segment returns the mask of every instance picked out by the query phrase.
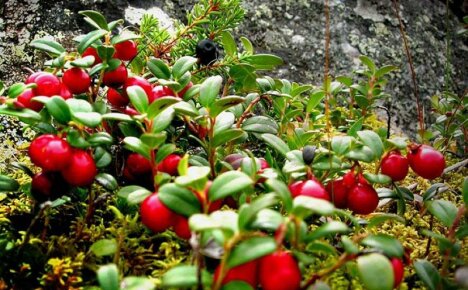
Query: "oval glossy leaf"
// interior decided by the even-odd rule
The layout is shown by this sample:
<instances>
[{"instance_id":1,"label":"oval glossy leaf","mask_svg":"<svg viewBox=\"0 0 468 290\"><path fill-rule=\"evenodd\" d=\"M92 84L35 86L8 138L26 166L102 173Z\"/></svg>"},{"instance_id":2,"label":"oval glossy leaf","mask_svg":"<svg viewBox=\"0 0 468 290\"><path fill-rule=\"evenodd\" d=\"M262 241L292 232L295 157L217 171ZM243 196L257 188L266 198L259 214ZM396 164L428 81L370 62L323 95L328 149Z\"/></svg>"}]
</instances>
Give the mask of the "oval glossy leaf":
<instances>
[{"instance_id":1,"label":"oval glossy leaf","mask_svg":"<svg viewBox=\"0 0 468 290\"><path fill-rule=\"evenodd\" d=\"M390 257L402 257L404 253L404 249L400 242L396 239L390 236L382 234L375 235L371 235L362 240L361 244L380 250L385 254Z\"/></svg>"},{"instance_id":2,"label":"oval glossy leaf","mask_svg":"<svg viewBox=\"0 0 468 290\"><path fill-rule=\"evenodd\" d=\"M137 204L141 203L144 199L152 194L152 192L143 187L134 185L129 186L121 188L117 195L119 196L126 199L129 204Z\"/></svg>"},{"instance_id":3,"label":"oval glossy leaf","mask_svg":"<svg viewBox=\"0 0 468 290\"><path fill-rule=\"evenodd\" d=\"M215 101L210 107L210 115L211 117L215 117L219 115L220 113L225 111L232 107L233 107L244 102L245 100L244 98L237 96L226 96Z\"/></svg>"},{"instance_id":4,"label":"oval glossy leaf","mask_svg":"<svg viewBox=\"0 0 468 290\"><path fill-rule=\"evenodd\" d=\"M199 100L200 104L206 108L208 108L213 104L215 100L218 95L222 85L223 80L221 76L213 76L208 78L201 84L200 89L200 93Z\"/></svg>"},{"instance_id":5,"label":"oval glossy leaf","mask_svg":"<svg viewBox=\"0 0 468 290\"><path fill-rule=\"evenodd\" d=\"M58 96L54 96L47 101L45 105L48 111L54 118L58 122L62 124L67 124L71 119L71 113L68 105L63 98L62 98Z\"/></svg>"},{"instance_id":6,"label":"oval glossy leaf","mask_svg":"<svg viewBox=\"0 0 468 290\"><path fill-rule=\"evenodd\" d=\"M83 112L76 112L78 113L73 113L73 118L75 121L80 123L88 127L94 128L100 125L102 121L102 115L98 113L94 112L85 113Z\"/></svg>"},{"instance_id":7,"label":"oval glossy leaf","mask_svg":"<svg viewBox=\"0 0 468 290\"><path fill-rule=\"evenodd\" d=\"M416 273L423 282L429 289L434 290L439 289L439 287L441 283L441 278L439 273L432 263L428 262L427 260L423 260L419 259L414 264L414 268L416 272Z\"/></svg>"},{"instance_id":8,"label":"oval glossy leaf","mask_svg":"<svg viewBox=\"0 0 468 290\"><path fill-rule=\"evenodd\" d=\"M143 156L147 159L150 160L150 151L149 147L142 142L139 138L133 137L125 137L123 141L125 145L125 149L126 148L131 151L138 153Z\"/></svg>"},{"instance_id":9,"label":"oval glossy leaf","mask_svg":"<svg viewBox=\"0 0 468 290\"><path fill-rule=\"evenodd\" d=\"M265 183L269 190L273 191L281 200L286 211L286 212L290 212L292 208L293 203L292 196L286 184L283 182L279 180L275 179L268 179Z\"/></svg>"},{"instance_id":10,"label":"oval glossy leaf","mask_svg":"<svg viewBox=\"0 0 468 290\"><path fill-rule=\"evenodd\" d=\"M165 79L167 80L171 78L171 74L169 66L163 61L161 59L157 59L153 58L154 59L150 59L147 63L147 66L153 75L157 77L159 79Z\"/></svg>"},{"instance_id":11,"label":"oval glossy leaf","mask_svg":"<svg viewBox=\"0 0 468 290\"><path fill-rule=\"evenodd\" d=\"M283 64L283 62L281 58L277 56L269 54L255 54L257 55L253 55L242 58L242 62L246 62L252 65L257 69L272 69L277 66Z\"/></svg>"},{"instance_id":12,"label":"oval glossy leaf","mask_svg":"<svg viewBox=\"0 0 468 290\"><path fill-rule=\"evenodd\" d=\"M155 286L153 282L152 282L150 278L144 277L127 276L122 281L120 290L154 290Z\"/></svg>"},{"instance_id":13,"label":"oval glossy leaf","mask_svg":"<svg viewBox=\"0 0 468 290\"><path fill-rule=\"evenodd\" d=\"M368 224L367 227L370 228L377 226L389 220L397 221L401 223L405 224L406 222L404 218L396 214L384 213L374 213L370 219Z\"/></svg>"},{"instance_id":14,"label":"oval glossy leaf","mask_svg":"<svg viewBox=\"0 0 468 290\"><path fill-rule=\"evenodd\" d=\"M119 113L118 113L107 113L102 115L102 118L108 120L113 120L117 121L130 122L134 120L128 115Z\"/></svg>"},{"instance_id":15,"label":"oval glossy leaf","mask_svg":"<svg viewBox=\"0 0 468 290\"><path fill-rule=\"evenodd\" d=\"M215 136L214 137L212 141L212 145L215 147L221 146L227 144L227 143L235 140L243 136L244 132L242 129L229 129L219 133Z\"/></svg>"},{"instance_id":16,"label":"oval glossy leaf","mask_svg":"<svg viewBox=\"0 0 468 290\"><path fill-rule=\"evenodd\" d=\"M98 168L102 168L107 166L111 163L112 159L112 157L110 153L102 147L97 147L94 153L94 159Z\"/></svg>"},{"instance_id":17,"label":"oval glossy leaf","mask_svg":"<svg viewBox=\"0 0 468 290\"><path fill-rule=\"evenodd\" d=\"M154 118L153 119L153 124L152 131L153 133L157 133L162 131L166 129L171 123L175 116L175 111L171 106L160 113Z\"/></svg>"},{"instance_id":18,"label":"oval glossy leaf","mask_svg":"<svg viewBox=\"0 0 468 290\"><path fill-rule=\"evenodd\" d=\"M216 121L214 128L214 134L215 136L221 132L227 129L231 128L235 121L235 115L230 112L223 112L217 116Z\"/></svg>"},{"instance_id":19,"label":"oval glossy leaf","mask_svg":"<svg viewBox=\"0 0 468 290\"><path fill-rule=\"evenodd\" d=\"M17 110L8 108L6 105L0 105L0 114L12 116L17 117L22 121L26 123L30 123L34 122L41 121L42 118L40 114L34 111L29 109L25 109Z\"/></svg>"},{"instance_id":20,"label":"oval glossy leaf","mask_svg":"<svg viewBox=\"0 0 468 290\"><path fill-rule=\"evenodd\" d=\"M340 233L345 233L351 230L349 228L345 223L338 221L329 221L315 230L309 235L307 237L307 241L310 241L321 238L326 236L333 235Z\"/></svg>"},{"instance_id":21,"label":"oval glossy leaf","mask_svg":"<svg viewBox=\"0 0 468 290\"><path fill-rule=\"evenodd\" d=\"M197 213L200 213L201 210L199 201L193 192L185 188L172 183L168 183L159 188L158 195L161 201L169 208L175 212L184 216L190 216Z\"/></svg>"},{"instance_id":22,"label":"oval glossy leaf","mask_svg":"<svg viewBox=\"0 0 468 290\"><path fill-rule=\"evenodd\" d=\"M242 229L247 229L254 220L256 216L259 211L268 207L272 206L277 203L277 196L273 193L269 193L271 194L266 194L259 197L255 199L252 203L242 206L239 212L239 227L242 231Z\"/></svg>"},{"instance_id":23,"label":"oval glossy leaf","mask_svg":"<svg viewBox=\"0 0 468 290\"><path fill-rule=\"evenodd\" d=\"M255 229L259 229L271 231L274 231L279 228L279 227L284 221L284 217L277 211L268 208L264 208L259 211L256 215L250 226L251 228Z\"/></svg>"},{"instance_id":24,"label":"oval glossy leaf","mask_svg":"<svg viewBox=\"0 0 468 290\"><path fill-rule=\"evenodd\" d=\"M95 255L98 257L113 255L117 250L117 243L115 239L102 239L104 240L99 240L95 242L91 245L90 250Z\"/></svg>"},{"instance_id":25,"label":"oval glossy leaf","mask_svg":"<svg viewBox=\"0 0 468 290\"><path fill-rule=\"evenodd\" d=\"M64 52L65 52L65 49L57 42L52 40L44 39L36 39L31 42L30 45L36 49L38 49L46 52L53 56L58 56Z\"/></svg>"},{"instance_id":26,"label":"oval glossy leaf","mask_svg":"<svg viewBox=\"0 0 468 290\"><path fill-rule=\"evenodd\" d=\"M225 51L227 55L233 56L237 54L237 46L233 37L231 33L227 31L223 31L221 35L221 39L224 50Z\"/></svg>"},{"instance_id":27,"label":"oval glossy leaf","mask_svg":"<svg viewBox=\"0 0 468 290\"><path fill-rule=\"evenodd\" d=\"M192 166L187 169L187 174L182 176L177 177L175 181L178 185L185 187L189 186L198 181L200 181L206 178L210 173L210 168L208 167Z\"/></svg>"},{"instance_id":28,"label":"oval glossy leaf","mask_svg":"<svg viewBox=\"0 0 468 290\"><path fill-rule=\"evenodd\" d=\"M293 201L293 214L298 216L305 217L315 213L322 215L328 215L332 214L334 210L334 205L329 202L325 200L306 196L297 196Z\"/></svg>"},{"instance_id":29,"label":"oval glossy leaf","mask_svg":"<svg viewBox=\"0 0 468 290\"><path fill-rule=\"evenodd\" d=\"M85 16L84 20L89 23L93 26L98 29L102 29L109 30L109 28L106 20L104 16L100 13L96 11L92 10L86 10L82 11L79 11L78 13Z\"/></svg>"},{"instance_id":30,"label":"oval glossy leaf","mask_svg":"<svg viewBox=\"0 0 468 290\"><path fill-rule=\"evenodd\" d=\"M95 30L90 32L82 38L77 48L78 52L82 55L84 51L96 41L101 38L108 33L108 31L101 29L97 30Z\"/></svg>"},{"instance_id":31,"label":"oval glossy leaf","mask_svg":"<svg viewBox=\"0 0 468 290\"><path fill-rule=\"evenodd\" d=\"M94 146L107 145L111 145L113 142L113 138L109 133L105 132L98 132L93 134L86 140L90 143L90 144Z\"/></svg>"},{"instance_id":32,"label":"oval glossy leaf","mask_svg":"<svg viewBox=\"0 0 468 290\"><path fill-rule=\"evenodd\" d=\"M118 290L120 289L119 274L117 266L114 264L109 264L100 267L97 272L97 279L102 290Z\"/></svg>"},{"instance_id":33,"label":"oval glossy leaf","mask_svg":"<svg viewBox=\"0 0 468 290\"><path fill-rule=\"evenodd\" d=\"M363 130L365 131L358 131L357 134L363 143L371 149L375 155L374 158L379 158L382 156L384 149L383 143L378 134L372 131L368 130Z\"/></svg>"},{"instance_id":34,"label":"oval glossy leaf","mask_svg":"<svg viewBox=\"0 0 468 290\"><path fill-rule=\"evenodd\" d=\"M92 66L93 65L95 61L95 57L90 55L85 57L76 59L69 64L75 67L87 68Z\"/></svg>"},{"instance_id":35,"label":"oval glossy leaf","mask_svg":"<svg viewBox=\"0 0 468 290\"><path fill-rule=\"evenodd\" d=\"M432 201L424 202L428 210L440 221L446 226L448 227L452 226L453 223L456 217L458 209L457 208L452 202L444 200L436 200Z\"/></svg>"},{"instance_id":36,"label":"oval glossy leaf","mask_svg":"<svg viewBox=\"0 0 468 290\"><path fill-rule=\"evenodd\" d=\"M147 112L148 104L148 97L143 89L139 86L131 86L126 88L126 90L132 104L138 112L143 113Z\"/></svg>"},{"instance_id":37,"label":"oval glossy leaf","mask_svg":"<svg viewBox=\"0 0 468 290\"><path fill-rule=\"evenodd\" d=\"M391 264L389 260L385 256L376 253L372 253L367 255L361 256L357 259L357 263L360 277L365 287L370 290L389 290L393 289L394 278L393 269Z\"/></svg>"},{"instance_id":38,"label":"oval glossy leaf","mask_svg":"<svg viewBox=\"0 0 468 290\"><path fill-rule=\"evenodd\" d=\"M187 72L197 63L198 59L194 57L188 56L184 56L180 58L173 64L172 71L174 77L176 80L183 76L186 72Z\"/></svg>"},{"instance_id":39,"label":"oval glossy leaf","mask_svg":"<svg viewBox=\"0 0 468 290\"><path fill-rule=\"evenodd\" d=\"M112 191L117 189L118 187L118 185L117 181L114 176L111 175L107 173L99 173L95 178L98 183L108 190Z\"/></svg>"},{"instance_id":40,"label":"oval glossy leaf","mask_svg":"<svg viewBox=\"0 0 468 290\"><path fill-rule=\"evenodd\" d=\"M278 126L276 122L271 118L266 116L255 116L245 120L242 124L242 129L248 132L263 134L267 133L270 134L276 135L278 132Z\"/></svg>"},{"instance_id":41,"label":"oval glossy leaf","mask_svg":"<svg viewBox=\"0 0 468 290\"><path fill-rule=\"evenodd\" d=\"M286 156L290 149L286 143L278 137L276 135L270 134L262 134L261 137L269 146L276 150L284 156Z\"/></svg>"},{"instance_id":42,"label":"oval glossy leaf","mask_svg":"<svg viewBox=\"0 0 468 290\"><path fill-rule=\"evenodd\" d=\"M238 171L228 171L218 176L213 182L208 193L209 199L211 201L218 200L239 192L253 185L253 181L249 176L242 172Z\"/></svg>"},{"instance_id":43,"label":"oval glossy leaf","mask_svg":"<svg viewBox=\"0 0 468 290\"><path fill-rule=\"evenodd\" d=\"M198 285L198 268L193 265L178 265L165 273L162 277L162 284L163 288L181 289L190 288ZM202 284L206 287L210 286L212 281L212 277L206 270L202 270L201 275Z\"/></svg>"},{"instance_id":44,"label":"oval glossy leaf","mask_svg":"<svg viewBox=\"0 0 468 290\"><path fill-rule=\"evenodd\" d=\"M354 138L353 138L349 136L336 136L332 138L331 145L333 152L334 152L338 155L342 155L346 153L351 147Z\"/></svg>"},{"instance_id":45,"label":"oval glossy leaf","mask_svg":"<svg viewBox=\"0 0 468 290\"><path fill-rule=\"evenodd\" d=\"M4 175L0 175L0 192L9 192L16 191L19 189L20 185L17 181L9 177Z\"/></svg>"},{"instance_id":46,"label":"oval glossy leaf","mask_svg":"<svg viewBox=\"0 0 468 290\"><path fill-rule=\"evenodd\" d=\"M384 184L388 184L392 181L390 177L386 175L382 174L376 174L365 172L367 173L364 173L365 178L372 183Z\"/></svg>"},{"instance_id":47,"label":"oval glossy leaf","mask_svg":"<svg viewBox=\"0 0 468 290\"><path fill-rule=\"evenodd\" d=\"M227 267L232 268L241 265L264 256L268 254L272 253L277 249L277 245L275 240L271 237L254 237L247 240L240 242L232 251L229 256L227 260Z\"/></svg>"}]
</instances>

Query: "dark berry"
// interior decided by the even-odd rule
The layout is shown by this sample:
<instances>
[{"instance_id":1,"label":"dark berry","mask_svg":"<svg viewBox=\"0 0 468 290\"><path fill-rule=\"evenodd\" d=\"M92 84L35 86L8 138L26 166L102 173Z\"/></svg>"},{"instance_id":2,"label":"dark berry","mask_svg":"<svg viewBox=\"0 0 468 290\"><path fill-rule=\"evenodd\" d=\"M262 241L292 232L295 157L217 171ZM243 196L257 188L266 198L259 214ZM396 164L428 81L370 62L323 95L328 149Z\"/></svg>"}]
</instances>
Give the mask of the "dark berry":
<instances>
[{"instance_id":1,"label":"dark berry","mask_svg":"<svg viewBox=\"0 0 468 290\"><path fill-rule=\"evenodd\" d=\"M302 154L303 160L306 165L311 165L315 157L316 146L312 146L308 145L303 148Z\"/></svg>"},{"instance_id":2,"label":"dark berry","mask_svg":"<svg viewBox=\"0 0 468 290\"><path fill-rule=\"evenodd\" d=\"M210 39L204 39L197 43L196 50L196 55L202 65L207 65L217 60L218 56L218 51L217 44Z\"/></svg>"}]
</instances>

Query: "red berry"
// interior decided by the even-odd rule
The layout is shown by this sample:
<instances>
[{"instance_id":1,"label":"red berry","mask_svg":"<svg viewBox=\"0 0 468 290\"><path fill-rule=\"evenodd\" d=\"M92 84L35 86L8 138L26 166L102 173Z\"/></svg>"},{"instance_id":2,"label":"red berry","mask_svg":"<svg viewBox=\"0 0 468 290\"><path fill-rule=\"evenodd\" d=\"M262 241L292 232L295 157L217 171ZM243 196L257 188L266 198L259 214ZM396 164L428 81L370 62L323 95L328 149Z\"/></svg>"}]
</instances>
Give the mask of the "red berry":
<instances>
[{"instance_id":1,"label":"red berry","mask_svg":"<svg viewBox=\"0 0 468 290\"><path fill-rule=\"evenodd\" d=\"M136 42L129 40L118 43L114 46L116 51L114 57L124 61L128 61L133 59L137 54L138 53L137 48Z\"/></svg>"},{"instance_id":2,"label":"red berry","mask_svg":"<svg viewBox=\"0 0 468 290\"><path fill-rule=\"evenodd\" d=\"M401 155L399 151L391 151L382 159L381 164L381 173L386 175L390 177L394 181L398 181L403 180L406 176L408 172L409 164L408 166L408 161L405 157Z\"/></svg>"},{"instance_id":3,"label":"red berry","mask_svg":"<svg viewBox=\"0 0 468 290\"><path fill-rule=\"evenodd\" d=\"M37 87L33 89L34 94L37 96L51 96L58 95L60 94L61 86L60 79L59 81L58 77L50 73L46 73L44 72L36 77L34 80L35 84L36 82Z\"/></svg>"},{"instance_id":4,"label":"red berry","mask_svg":"<svg viewBox=\"0 0 468 290\"><path fill-rule=\"evenodd\" d=\"M18 102L19 102L25 107L35 111L38 112L42 109L44 105L41 103L36 101L30 100L35 96L32 90L33 89L27 89L17 98Z\"/></svg>"},{"instance_id":5,"label":"red berry","mask_svg":"<svg viewBox=\"0 0 468 290\"><path fill-rule=\"evenodd\" d=\"M128 181L132 182L135 181L135 177L131 174L129 168L126 166L125 165L122 173L122 174L124 178Z\"/></svg>"},{"instance_id":6,"label":"red berry","mask_svg":"<svg viewBox=\"0 0 468 290\"><path fill-rule=\"evenodd\" d=\"M444 156L440 152L436 150L432 147L427 145L413 145L408 152L407 156L410 166L415 173L423 178L431 180L441 176L444 170L446 165Z\"/></svg>"},{"instance_id":7,"label":"red berry","mask_svg":"<svg viewBox=\"0 0 468 290\"><path fill-rule=\"evenodd\" d=\"M107 99L110 104L115 107L118 108L124 107L128 105L129 103L129 99L121 94L115 89L111 88L109 88L107 92Z\"/></svg>"},{"instance_id":8,"label":"red berry","mask_svg":"<svg viewBox=\"0 0 468 290\"><path fill-rule=\"evenodd\" d=\"M92 184L97 173L97 169L93 158L88 152L79 149L75 149L72 156L71 160L68 166L62 171L62 175L67 182L71 185L75 186L84 187L88 186Z\"/></svg>"},{"instance_id":9,"label":"red berry","mask_svg":"<svg viewBox=\"0 0 468 290\"><path fill-rule=\"evenodd\" d=\"M343 177L343 182L344 186L345 186L350 189L351 188L356 184L356 177L354 171L348 171Z\"/></svg>"},{"instance_id":10,"label":"red berry","mask_svg":"<svg viewBox=\"0 0 468 290\"><path fill-rule=\"evenodd\" d=\"M145 92L149 101L149 97L152 96L152 87L151 85L145 78L137 76L133 76L135 77L131 77L126 80L123 87L123 93L126 97L126 89L131 86L138 86L142 88Z\"/></svg>"},{"instance_id":11,"label":"red berry","mask_svg":"<svg viewBox=\"0 0 468 290\"><path fill-rule=\"evenodd\" d=\"M130 174L136 177L140 176L138 175L143 175L152 171L152 166L149 160L144 157L141 155L136 153L132 153L127 157L126 164L126 168L128 168Z\"/></svg>"},{"instance_id":12,"label":"red berry","mask_svg":"<svg viewBox=\"0 0 468 290\"><path fill-rule=\"evenodd\" d=\"M156 192L155 194L149 196L144 200L140 206L140 212L142 223L148 228L154 232L157 233L163 232L172 226L175 214L161 202Z\"/></svg>"},{"instance_id":13,"label":"red berry","mask_svg":"<svg viewBox=\"0 0 468 290\"><path fill-rule=\"evenodd\" d=\"M162 86L158 85L160 86L155 86L152 90L151 94L148 95L149 101L149 103L151 103L160 98L167 96L175 96L174 92L169 88L167 87Z\"/></svg>"},{"instance_id":14,"label":"red berry","mask_svg":"<svg viewBox=\"0 0 468 290\"><path fill-rule=\"evenodd\" d=\"M123 112L128 115L131 116L135 116L140 114L139 112L134 109L135 108L129 107L127 106L124 110Z\"/></svg>"},{"instance_id":15,"label":"red berry","mask_svg":"<svg viewBox=\"0 0 468 290\"><path fill-rule=\"evenodd\" d=\"M394 278L394 288L398 287L401 282L402 282L404 274L404 266L402 260L398 258L391 258L390 262L391 262L393 268Z\"/></svg>"},{"instance_id":16,"label":"red berry","mask_svg":"<svg viewBox=\"0 0 468 290\"><path fill-rule=\"evenodd\" d=\"M181 215L175 214L175 216L173 222L173 229L177 236L182 239L188 240L191 236L191 232L189 226L188 219L185 217Z\"/></svg>"},{"instance_id":17,"label":"red berry","mask_svg":"<svg viewBox=\"0 0 468 290\"><path fill-rule=\"evenodd\" d=\"M321 183L314 178L311 179L303 181L298 181L290 185L289 188L291 192L293 198L294 198L300 195L318 198L330 201L330 197L328 193Z\"/></svg>"},{"instance_id":18,"label":"red berry","mask_svg":"<svg viewBox=\"0 0 468 290\"><path fill-rule=\"evenodd\" d=\"M255 289L257 288L258 280L258 263L257 259L252 261L248 262L232 268L228 270L223 279L221 285L224 285L232 281L242 281L250 285ZM215 269L213 281L217 281L220 273L220 265Z\"/></svg>"},{"instance_id":19,"label":"red berry","mask_svg":"<svg viewBox=\"0 0 468 290\"><path fill-rule=\"evenodd\" d=\"M164 160L159 163L157 167L158 171L164 172L169 174L170 175L174 176L178 175L178 165L181 159L182 159L179 155L173 154L169 154Z\"/></svg>"},{"instance_id":20,"label":"red berry","mask_svg":"<svg viewBox=\"0 0 468 290\"><path fill-rule=\"evenodd\" d=\"M122 64L112 71L108 71L104 73L103 82L106 85L110 87L119 87L123 84L124 84L128 77L128 72L124 64L122 62Z\"/></svg>"},{"instance_id":21,"label":"red berry","mask_svg":"<svg viewBox=\"0 0 468 290\"><path fill-rule=\"evenodd\" d=\"M238 153L233 153L235 154L231 154L225 157L224 161L230 164L234 170L237 170L241 165L242 161L244 157L243 155Z\"/></svg>"},{"instance_id":22,"label":"red berry","mask_svg":"<svg viewBox=\"0 0 468 290\"><path fill-rule=\"evenodd\" d=\"M50 173L45 172L42 172L35 174L32 179L31 186L31 193L35 199L41 201L49 199L52 195L53 182Z\"/></svg>"},{"instance_id":23,"label":"red berry","mask_svg":"<svg viewBox=\"0 0 468 290\"><path fill-rule=\"evenodd\" d=\"M67 87L67 86L62 83L61 86L60 96L65 100L69 99L73 97L71 92L70 91Z\"/></svg>"},{"instance_id":24,"label":"red berry","mask_svg":"<svg viewBox=\"0 0 468 290\"><path fill-rule=\"evenodd\" d=\"M349 188L345 186L344 182L342 178L340 178L333 181L331 181L326 185L326 189L329 194L331 198L331 200L337 208L339 208L343 209L347 207L347 199Z\"/></svg>"},{"instance_id":25,"label":"red berry","mask_svg":"<svg viewBox=\"0 0 468 290\"><path fill-rule=\"evenodd\" d=\"M98 54L96 49L93 47L89 47L83 52L82 57L90 56L94 56L95 60L93 64L94 65L99 64L97 63L102 63L102 61Z\"/></svg>"},{"instance_id":26,"label":"red berry","mask_svg":"<svg viewBox=\"0 0 468 290\"><path fill-rule=\"evenodd\" d=\"M360 183L356 185L349 191L347 201L347 205L349 209L358 214L367 214L372 213L376 209L379 202L379 198L377 193L371 185L365 184Z\"/></svg>"},{"instance_id":27,"label":"red berry","mask_svg":"<svg viewBox=\"0 0 468 290\"><path fill-rule=\"evenodd\" d=\"M192 84L194 83L190 82L178 93L178 96L183 97L188 90L194 85Z\"/></svg>"},{"instance_id":28,"label":"red berry","mask_svg":"<svg viewBox=\"0 0 468 290\"><path fill-rule=\"evenodd\" d=\"M289 252L279 251L268 255L260 259L259 268L259 281L263 290L291 290L300 289L301 277L301 273L297 263L293 256Z\"/></svg>"},{"instance_id":29,"label":"red berry","mask_svg":"<svg viewBox=\"0 0 468 290\"><path fill-rule=\"evenodd\" d=\"M72 154L72 149L66 141L56 136L50 134L46 134L38 137L32 141L29 150L29 154L32 162L46 171L59 171L64 169L71 162Z\"/></svg>"},{"instance_id":30,"label":"red berry","mask_svg":"<svg viewBox=\"0 0 468 290\"><path fill-rule=\"evenodd\" d=\"M259 161L260 159L261 170L263 170L267 168L271 168L270 167L268 163L264 158L260 158Z\"/></svg>"},{"instance_id":31,"label":"red berry","mask_svg":"<svg viewBox=\"0 0 468 290\"><path fill-rule=\"evenodd\" d=\"M25 84L35 83L35 79L39 76L46 73L47 72L38 71L40 72L35 72L33 73L29 76L28 77L25 82Z\"/></svg>"},{"instance_id":32,"label":"red berry","mask_svg":"<svg viewBox=\"0 0 468 290\"><path fill-rule=\"evenodd\" d=\"M65 71L62 78L62 81L73 94L81 94L87 92L90 86L91 82L90 77L86 71L82 69L77 67L73 67Z\"/></svg>"},{"instance_id":33,"label":"red berry","mask_svg":"<svg viewBox=\"0 0 468 290\"><path fill-rule=\"evenodd\" d=\"M202 197L198 194L195 194L202 208L204 203L208 203L208 212L210 213L220 209L221 208L223 204L223 200L221 199L220 199L213 201L210 202L208 199L209 190L212 184L212 181L208 181L205 186L204 191L202 194L204 194L204 197Z\"/></svg>"}]
</instances>

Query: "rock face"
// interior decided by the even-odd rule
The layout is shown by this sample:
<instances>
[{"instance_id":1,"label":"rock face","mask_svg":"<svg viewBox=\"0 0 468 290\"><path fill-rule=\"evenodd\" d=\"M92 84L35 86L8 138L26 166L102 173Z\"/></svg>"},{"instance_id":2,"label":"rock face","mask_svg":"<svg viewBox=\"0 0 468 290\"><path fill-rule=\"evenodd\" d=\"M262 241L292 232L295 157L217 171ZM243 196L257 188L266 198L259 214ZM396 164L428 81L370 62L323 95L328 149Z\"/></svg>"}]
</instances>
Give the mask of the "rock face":
<instances>
[{"instance_id":1,"label":"rock face","mask_svg":"<svg viewBox=\"0 0 468 290\"><path fill-rule=\"evenodd\" d=\"M395 124L411 135L416 131L416 117L415 101L411 87L411 78L398 26L398 21L392 8L392 0L330 0L331 28L330 72L335 76L349 73L359 65L358 58L362 53L375 60L378 66L389 64L399 66L400 70L392 74L387 87L392 99L385 105L390 106ZM143 9L157 11L163 10L171 17L184 21L186 12L193 6L194 0L145 0L118 0L104 1L98 0L46 1L32 0L24 1L7 0L0 11L3 17L0 21L0 78L9 83L22 80L26 72L20 68L34 62L35 54L26 46L32 39L49 34L53 35L63 43L70 43L72 36L88 29L88 25L83 22L77 12L84 9L96 9L103 12L110 19L124 18L126 6L130 5L136 10ZM322 79L324 56L324 8L322 0L281 0L275 1L253 0L245 1L246 19L236 33L250 38L258 51L275 53L285 59L285 65L275 72L276 76L300 82L320 84ZM465 90L468 72L465 57L468 49L462 37L453 33L461 27L459 20L450 10L447 23L445 1L425 0L416 1L400 0L400 11L410 43L421 97L425 98L444 90L446 66L446 22L449 27L450 49L451 55L448 70L452 79L451 88L458 92ZM459 8L466 9L464 1L458 1Z\"/></svg>"}]
</instances>

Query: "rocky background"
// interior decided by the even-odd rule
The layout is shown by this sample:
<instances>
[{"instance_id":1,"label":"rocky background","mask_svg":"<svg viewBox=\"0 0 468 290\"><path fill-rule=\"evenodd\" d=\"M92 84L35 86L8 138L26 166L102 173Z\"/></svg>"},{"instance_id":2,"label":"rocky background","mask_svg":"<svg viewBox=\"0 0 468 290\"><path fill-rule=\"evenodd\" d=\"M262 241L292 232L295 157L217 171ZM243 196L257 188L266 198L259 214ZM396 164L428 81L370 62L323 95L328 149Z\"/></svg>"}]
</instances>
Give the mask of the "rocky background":
<instances>
[{"instance_id":1,"label":"rocky background","mask_svg":"<svg viewBox=\"0 0 468 290\"><path fill-rule=\"evenodd\" d=\"M30 41L50 34L66 46L71 44L73 36L86 31L89 27L76 12L86 9L95 9L105 14L109 20L125 18L130 25L145 11L157 13L167 21L172 18L184 21L186 11L192 7L194 0L83 0L59 1L37 0L3 0L0 10L0 78L8 84L24 80L28 68L35 69L35 60L38 56L27 46ZM334 76L349 73L359 65L358 56L364 54L375 60L378 66L389 64L400 66L400 70L393 74L388 86L393 100L387 104L391 109L395 125L412 136L416 129L416 115L415 102L411 87L411 80L396 17L388 0L329 0L331 8L331 71ZM275 73L277 77L283 77L294 81L321 84L324 58L324 17L322 0L245 0L246 19L236 33L247 36L259 51L277 54L284 59L285 65ZM445 1L429 0L400 0L400 10L410 41L421 97L426 98L442 91L444 87L445 66L447 62L446 45L447 30L450 41L450 70L452 89L459 93L466 91L467 75L467 38L454 35L462 26L461 17L467 14L468 0L452 0L447 19Z\"/></svg>"}]
</instances>

